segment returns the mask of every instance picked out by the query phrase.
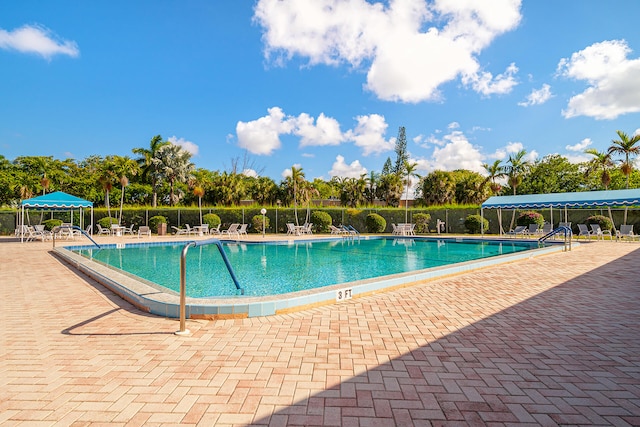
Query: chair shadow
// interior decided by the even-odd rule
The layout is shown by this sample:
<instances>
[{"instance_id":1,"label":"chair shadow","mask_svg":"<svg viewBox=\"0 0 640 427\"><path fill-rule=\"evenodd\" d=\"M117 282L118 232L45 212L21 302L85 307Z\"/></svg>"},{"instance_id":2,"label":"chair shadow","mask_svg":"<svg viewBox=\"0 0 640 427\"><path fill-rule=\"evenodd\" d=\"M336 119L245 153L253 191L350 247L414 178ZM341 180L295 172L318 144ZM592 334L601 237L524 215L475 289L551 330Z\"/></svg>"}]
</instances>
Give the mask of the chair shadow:
<instances>
[{"instance_id":1,"label":"chair shadow","mask_svg":"<svg viewBox=\"0 0 640 427\"><path fill-rule=\"evenodd\" d=\"M472 425L528 423L532 425L640 425L640 288L637 273L640 249L606 265L570 280L520 303L451 333L428 344L257 420L248 425ZM604 281L589 279L595 274Z\"/></svg>"}]
</instances>

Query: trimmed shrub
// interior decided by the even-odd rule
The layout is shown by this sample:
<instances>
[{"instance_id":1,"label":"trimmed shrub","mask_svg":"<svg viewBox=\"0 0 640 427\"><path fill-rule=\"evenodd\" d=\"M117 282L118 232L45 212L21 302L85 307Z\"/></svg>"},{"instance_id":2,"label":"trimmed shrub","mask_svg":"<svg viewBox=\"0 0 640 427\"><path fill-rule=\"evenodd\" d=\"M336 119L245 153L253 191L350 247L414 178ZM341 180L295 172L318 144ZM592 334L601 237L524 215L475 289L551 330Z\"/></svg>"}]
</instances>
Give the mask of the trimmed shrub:
<instances>
[{"instance_id":1,"label":"trimmed shrub","mask_svg":"<svg viewBox=\"0 0 640 427\"><path fill-rule=\"evenodd\" d=\"M255 229L257 233L263 233L263 216L264 215L260 214L258 215L254 215L252 218L252 224L254 231ZM269 228L270 224L270 222L269 218L265 215L264 218L265 233L268 228Z\"/></svg>"},{"instance_id":2,"label":"trimmed shrub","mask_svg":"<svg viewBox=\"0 0 640 427\"><path fill-rule=\"evenodd\" d=\"M415 229L415 233L429 233L429 223L431 219L431 215L423 213L418 213L413 215L413 222L416 224Z\"/></svg>"},{"instance_id":3,"label":"trimmed shrub","mask_svg":"<svg viewBox=\"0 0 640 427\"><path fill-rule=\"evenodd\" d=\"M110 228L112 224L118 224L118 220L116 218L110 217L105 217L98 220L98 223L101 227L106 228Z\"/></svg>"},{"instance_id":4,"label":"trimmed shrub","mask_svg":"<svg viewBox=\"0 0 640 427\"><path fill-rule=\"evenodd\" d=\"M382 233L386 228L386 221L381 215L374 213L370 213L372 214L368 214L365 220L365 224L366 228L369 233Z\"/></svg>"},{"instance_id":5,"label":"trimmed shrub","mask_svg":"<svg viewBox=\"0 0 640 427\"><path fill-rule=\"evenodd\" d=\"M588 217L585 222L587 225L594 224L598 224L603 231L609 230L613 230L613 225L611 221L608 217L601 215L594 215L589 217Z\"/></svg>"},{"instance_id":6,"label":"trimmed shrub","mask_svg":"<svg viewBox=\"0 0 640 427\"><path fill-rule=\"evenodd\" d=\"M221 225L221 220L219 216L216 214L212 213L208 213L208 214L203 215L202 220L203 224L208 224L210 229L216 228L220 223Z\"/></svg>"},{"instance_id":7,"label":"trimmed shrub","mask_svg":"<svg viewBox=\"0 0 640 427\"><path fill-rule=\"evenodd\" d=\"M483 228L486 232L489 227L489 222L486 218L482 218L480 215L474 214L476 215L468 215L464 222L466 229L472 234L476 234L481 233L481 223Z\"/></svg>"},{"instance_id":8,"label":"trimmed shrub","mask_svg":"<svg viewBox=\"0 0 640 427\"><path fill-rule=\"evenodd\" d=\"M149 218L149 227L150 227L152 231L156 231L158 227L158 225L162 223L167 224L167 218L163 216L159 215Z\"/></svg>"},{"instance_id":9,"label":"trimmed shrub","mask_svg":"<svg viewBox=\"0 0 640 427\"><path fill-rule=\"evenodd\" d=\"M531 224L536 224L540 227L544 226L545 221L543 216L539 213L531 211L527 211L520 214L517 219L516 223L520 226L528 226Z\"/></svg>"},{"instance_id":10,"label":"trimmed shrub","mask_svg":"<svg viewBox=\"0 0 640 427\"><path fill-rule=\"evenodd\" d=\"M63 224L63 221L59 219L49 219L44 221L43 222L43 226L44 224L46 230L50 231L55 227L59 226Z\"/></svg>"},{"instance_id":11,"label":"trimmed shrub","mask_svg":"<svg viewBox=\"0 0 640 427\"><path fill-rule=\"evenodd\" d=\"M332 225L332 218L327 212L321 211L313 211L311 214L311 221L316 232L323 233L328 233L330 230L330 225Z\"/></svg>"}]
</instances>

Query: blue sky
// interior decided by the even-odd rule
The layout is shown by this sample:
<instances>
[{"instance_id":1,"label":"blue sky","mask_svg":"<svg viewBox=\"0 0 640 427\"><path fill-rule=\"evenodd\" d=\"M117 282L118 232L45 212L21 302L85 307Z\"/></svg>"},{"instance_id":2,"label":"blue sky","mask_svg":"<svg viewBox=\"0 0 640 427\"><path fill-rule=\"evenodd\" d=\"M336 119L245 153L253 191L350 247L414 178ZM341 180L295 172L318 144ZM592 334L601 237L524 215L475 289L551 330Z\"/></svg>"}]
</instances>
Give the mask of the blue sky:
<instances>
[{"instance_id":1,"label":"blue sky","mask_svg":"<svg viewBox=\"0 0 640 427\"><path fill-rule=\"evenodd\" d=\"M640 33L632 23L640 14L640 0L541 0L441 1L401 0L381 2L358 0L163 1L43 1L0 1L0 154L11 160L18 156L45 155L80 160L92 154L133 156L132 147L148 147L150 138L158 133L192 152L195 166L215 170L229 170L235 158L279 182L293 165L302 167L307 179L353 176L380 170L393 149L399 126L405 126L411 160L418 163L418 173L464 168L481 172L483 165L525 148L532 159L558 152L575 162L589 158L582 153L587 148L606 150L619 129L630 134L640 132Z\"/></svg>"}]
</instances>

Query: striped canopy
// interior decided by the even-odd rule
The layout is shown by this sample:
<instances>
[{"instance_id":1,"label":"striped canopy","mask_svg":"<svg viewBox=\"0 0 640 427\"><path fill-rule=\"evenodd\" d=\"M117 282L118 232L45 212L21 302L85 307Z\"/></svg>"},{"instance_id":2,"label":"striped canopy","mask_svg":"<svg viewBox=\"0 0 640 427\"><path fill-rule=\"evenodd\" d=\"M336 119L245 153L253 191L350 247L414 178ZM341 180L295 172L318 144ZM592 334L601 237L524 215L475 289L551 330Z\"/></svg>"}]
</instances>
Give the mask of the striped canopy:
<instances>
[{"instance_id":1,"label":"striped canopy","mask_svg":"<svg viewBox=\"0 0 640 427\"><path fill-rule=\"evenodd\" d=\"M484 202L481 207L485 209L533 209L556 208L584 208L606 206L615 207L640 205L640 189L629 189L625 190L594 191L565 193L536 194L528 195L502 196L495 196L491 197Z\"/></svg>"}]
</instances>

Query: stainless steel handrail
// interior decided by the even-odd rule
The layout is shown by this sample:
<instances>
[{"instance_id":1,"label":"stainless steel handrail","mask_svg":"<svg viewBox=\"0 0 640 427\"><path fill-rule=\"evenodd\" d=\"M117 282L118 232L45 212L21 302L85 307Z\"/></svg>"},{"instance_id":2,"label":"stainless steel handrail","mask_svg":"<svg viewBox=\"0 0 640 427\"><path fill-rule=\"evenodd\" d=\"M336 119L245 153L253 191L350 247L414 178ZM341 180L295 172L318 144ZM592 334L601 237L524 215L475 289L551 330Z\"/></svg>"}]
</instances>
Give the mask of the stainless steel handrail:
<instances>
[{"instance_id":1,"label":"stainless steel handrail","mask_svg":"<svg viewBox=\"0 0 640 427\"><path fill-rule=\"evenodd\" d=\"M213 238L201 241L191 241L185 244L181 252L180 269L180 330L175 333L178 335L188 335L189 331L186 328L186 257L189 247L205 246L211 244L215 244L218 249L234 283L237 289L244 295L244 288L241 287L222 245L221 240Z\"/></svg>"},{"instance_id":2,"label":"stainless steel handrail","mask_svg":"<svg viewBox=\"0 0 640 427\"><path fill-rule=\"evenodd\" d=\"M551 237L558 234L562 232L564 233L564 246L565 252L567 249L571 252L572 231L570 227L564 226L559 226L559 227L551 231L542 237L537 240L539 244L543 243Z\"/></svg>"},{"instance_id":3,"label":"stainless steel handrail","mask_svg":"<svg viewBox=\"0 0 640 427\"><path fill-rule=\"evenodd\" d=\"M85 235L92 243L100 249L101 249L101 246L91 238L89 234L84 230L78 226L70 226L66 225L62 226L58 226L54 227L52 231L52 236L53 246L55 249L56 241L56 233L62 229L66 229L77 230L81 232L81 234Z\"/></svg>"}]
</instances>

